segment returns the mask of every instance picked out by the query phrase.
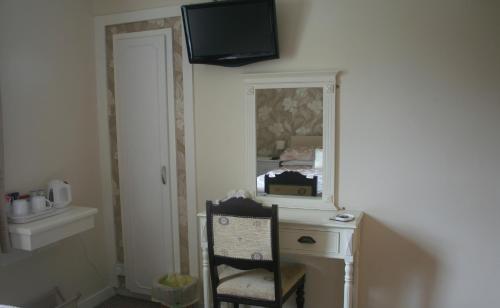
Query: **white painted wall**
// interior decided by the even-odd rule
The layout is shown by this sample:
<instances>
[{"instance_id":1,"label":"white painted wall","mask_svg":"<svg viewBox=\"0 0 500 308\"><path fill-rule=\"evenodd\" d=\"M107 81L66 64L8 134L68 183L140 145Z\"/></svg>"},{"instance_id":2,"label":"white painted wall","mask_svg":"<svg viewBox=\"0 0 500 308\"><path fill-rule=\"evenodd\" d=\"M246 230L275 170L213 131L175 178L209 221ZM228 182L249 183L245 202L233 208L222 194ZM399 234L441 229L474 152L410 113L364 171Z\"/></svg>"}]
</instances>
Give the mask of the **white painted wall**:
<instances>
[{"instance_id":1,"label":"white painted wall","mask_svg":"<svg viewBox=\"0 0 500 308\"><path fill-rule=\"evenodd\" d=\"M0 5L0 84L4 123L6 186L7 191L25 191L44 186L48 180L55 178L66 179L72 184L74 203L85 206L100 207L100 185L99 181L93 38L93 21L90 2L83 0L74 1L54 0L1 0ZM17 253L10 257L0 256L0 292L0 303L20 304L46 291L58 284L65 295L70 296L79 291L87 295L95 292L104 286L105 282L101 277L107 274L102 236L102 219L99 214L96 228L77 237L73 237L33 253ZM88 256L99 270L99 275L86 259L82 240L85 244Z\"/></svg>"},{"instance_id":2,"label":"white painted wall","mask_svg":"<svg viewBox=\"0 0 500 308\"><path fill-rule=\"evenodd\" d=\"M336 68L343 71L341 95L340 200L343 205L364 210L368 214L363 232L360 307L411 308L493 307L500 301L497 281L500 276L500 249L498 243L500 207L500 43L498 39L500 6L498 1L442 0L401 1L389 0L362 1L356 0L278 0L281 59L237 68L223 68L196 64L194 71L197 163L197 182L200 210L206 199L220 198L227 191L244 185L244 143L243 73L311 70ZM107 0L93 0L95 15L159 6L159 1L141 1L141 5ZM309 285L309 292L328 293L330 288L337 287L342 278L336 277L333 282ZM332 273L342 274L342 267L338 263ZM327 266L312 259L309 265L319 264Z\"/></svg>"}]
</instances>

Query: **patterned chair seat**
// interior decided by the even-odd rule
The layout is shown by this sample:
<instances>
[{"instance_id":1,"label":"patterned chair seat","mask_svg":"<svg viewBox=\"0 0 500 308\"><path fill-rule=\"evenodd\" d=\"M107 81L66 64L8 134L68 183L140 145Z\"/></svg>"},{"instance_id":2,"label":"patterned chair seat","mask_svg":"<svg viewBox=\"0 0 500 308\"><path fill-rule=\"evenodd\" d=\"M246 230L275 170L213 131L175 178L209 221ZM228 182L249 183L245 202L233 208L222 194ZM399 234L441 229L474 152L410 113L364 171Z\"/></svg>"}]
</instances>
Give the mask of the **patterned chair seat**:
<instances>
[{"instance_id":1,"label":"patterned chair seat","mask_svg":"<svg viewBox=\"0 0 500 308\"><path fill-rule=\"evenodd\" d=\"M217 293L220 294L260 300L273 301L275 300L274 284L273 273L264 269L257 269L245 271L232 268L228 266L223 268L219 273L220 279L220 283L217 288ZM305 266L300 264L281 264L282 293L285 294L305 275Z\"/></svg>"}]
</instances>

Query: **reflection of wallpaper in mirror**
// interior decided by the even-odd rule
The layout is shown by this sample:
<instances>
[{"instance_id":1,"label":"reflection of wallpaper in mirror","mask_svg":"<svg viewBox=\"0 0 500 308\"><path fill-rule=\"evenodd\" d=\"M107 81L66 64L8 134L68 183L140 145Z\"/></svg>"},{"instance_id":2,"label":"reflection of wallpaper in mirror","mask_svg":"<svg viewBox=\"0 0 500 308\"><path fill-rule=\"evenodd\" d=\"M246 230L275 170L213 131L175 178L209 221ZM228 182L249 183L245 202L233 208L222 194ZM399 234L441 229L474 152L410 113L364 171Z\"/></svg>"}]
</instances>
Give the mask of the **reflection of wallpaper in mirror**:
<instances>
[{"instance_id":1,"label":"reflection of wallpaper in mirror","mask_svg":"<svg viewBox=\"0 0 500 308\"><path fill-rule=\"evenodd\" d=\"M256 106L256 134L257 156L273 156L278 154L276 151L276 140L285 140L287 146L289 145L291 136L297 135L310 136L322 136L323 130L323 88L289 88L267 89L258 89L255 94Z\"/></svg>"}]
</instances>

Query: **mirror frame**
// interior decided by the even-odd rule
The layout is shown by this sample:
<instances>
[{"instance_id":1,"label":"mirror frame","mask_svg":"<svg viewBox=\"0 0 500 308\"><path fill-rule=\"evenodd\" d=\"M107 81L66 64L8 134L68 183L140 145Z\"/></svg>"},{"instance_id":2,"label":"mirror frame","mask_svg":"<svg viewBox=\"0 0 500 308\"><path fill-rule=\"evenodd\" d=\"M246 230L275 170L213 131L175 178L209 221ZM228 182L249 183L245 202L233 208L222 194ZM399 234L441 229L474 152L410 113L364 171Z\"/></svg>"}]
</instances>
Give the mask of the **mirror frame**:
<instances>
[{"instance_id":1,"label":"mirror frame","mask_svg":"<svg viewBox=\"0 0 500 308\"><path fill-rule=\"evenodd\" d=\"M335 96L337 72L330 71L326 72L284 73L244 74L245 91L246 137L246 165L247 189L256 200L268 205L277 204L281 207L311 209L334 209L335 173L336 160L335 149L335 118L336 107ZM274 195L260 196L256 194L256 103L255 99L256 90L263 89L292 88L312 88L310 87L323 88L323 180L322 197L309 197Z\"/></svg>"}]
</instances>

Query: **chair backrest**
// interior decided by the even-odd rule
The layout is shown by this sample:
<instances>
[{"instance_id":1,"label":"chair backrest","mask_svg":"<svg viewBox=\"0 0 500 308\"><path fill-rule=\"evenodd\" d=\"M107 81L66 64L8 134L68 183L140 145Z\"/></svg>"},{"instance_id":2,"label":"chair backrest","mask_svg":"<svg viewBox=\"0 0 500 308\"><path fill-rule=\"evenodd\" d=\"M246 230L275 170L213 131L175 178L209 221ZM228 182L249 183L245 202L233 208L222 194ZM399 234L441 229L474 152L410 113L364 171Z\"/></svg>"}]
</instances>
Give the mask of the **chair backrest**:
<instances>
[{"instance_id":1,"label":"chair backrest","mask_svg":"<svg viewBox=\"0 0 500 308\"><path fill-rule=\"evenodd\" d=\"M232 198L218 204L207 201L207 236L209 259L213 292L216 297L216 289L219 283L219 279L217 267L221 265L227 265L242 270L247 270L261 268L274 272L275 301L279 301L281 297L281 282L279 254L278 211L277 205L267 207L248 198Z\"/></svg>"}]
</instances>

